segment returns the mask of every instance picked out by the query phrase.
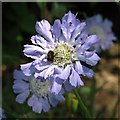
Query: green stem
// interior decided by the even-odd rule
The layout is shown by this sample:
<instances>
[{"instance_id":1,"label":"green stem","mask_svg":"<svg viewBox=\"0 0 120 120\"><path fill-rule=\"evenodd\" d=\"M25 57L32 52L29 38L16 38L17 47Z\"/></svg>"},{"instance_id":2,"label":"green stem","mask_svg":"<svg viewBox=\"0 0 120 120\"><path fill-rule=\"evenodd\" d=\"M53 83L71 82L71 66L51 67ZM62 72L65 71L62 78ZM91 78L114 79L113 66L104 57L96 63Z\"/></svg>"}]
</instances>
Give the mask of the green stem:
<instances>
[{"instance_id":1,"label":"green stem","mask_svg":"<svg viewBox=\"0 0 120 120\"><path fill-rule=\"evenodd\" d=\"M91 118L91 116L87 108L84 104L79 94L75 88L74 90L74 94L75 92L76 98L78 99L80 106L80 110L81 108L83 118Z\"/></svg>"},{"instance_id":2,"label":"green stem","mask_svg":"<svg viewBox=\"0 0 120 120\"><path fill-rule=\"evenodd\" d=\"M91 86L91 90L90 94L89 99L90 102L89 107L91 110L91 114L93 115L94 108L93 105L96 92L96 80L94 76L93 78L92 85Z\"/></svg>"}]
</instances>

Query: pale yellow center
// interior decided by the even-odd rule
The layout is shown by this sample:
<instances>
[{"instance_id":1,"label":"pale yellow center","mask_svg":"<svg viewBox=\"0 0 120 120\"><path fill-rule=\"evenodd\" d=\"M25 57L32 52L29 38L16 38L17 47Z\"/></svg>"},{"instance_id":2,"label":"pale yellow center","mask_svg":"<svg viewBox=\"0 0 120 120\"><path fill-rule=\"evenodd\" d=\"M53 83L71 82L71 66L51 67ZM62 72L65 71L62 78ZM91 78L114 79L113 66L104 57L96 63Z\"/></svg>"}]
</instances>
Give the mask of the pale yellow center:
<instances>
[{"instance_id":1,"label":"pale yellow center","mask_svg":"<svg viewBox=\"0 0 120 120\"><path fill-rule=\"evenodd\" d=\"M73 48L70 46L64 43L65 44L60 43L62 44L58 44L55 48L53 52L54 52L54 64L58 65L59 66L64 66L70 63L71 63L73 56Z\"/></svg>"}]
</instances>

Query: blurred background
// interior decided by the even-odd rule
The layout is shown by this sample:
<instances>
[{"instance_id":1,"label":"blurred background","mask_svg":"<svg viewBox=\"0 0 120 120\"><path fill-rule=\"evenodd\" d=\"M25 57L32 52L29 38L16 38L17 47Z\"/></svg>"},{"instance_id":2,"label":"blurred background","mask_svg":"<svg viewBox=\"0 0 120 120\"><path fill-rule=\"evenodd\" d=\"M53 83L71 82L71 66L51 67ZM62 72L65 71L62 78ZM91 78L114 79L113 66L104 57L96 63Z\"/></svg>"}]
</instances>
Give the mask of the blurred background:
<instances>
[{"instance_id":1,"label":"blurred background","mask_svg":"<svg viewBox=\"0 0 120 120\"><path fill-rule=\"evenodd\" d=\"M59 118L80 118L81 112L79 108L79 104L73 92L67 93L67 92L63 95L66 97L66 101L63 103L58 103L57 107L51 108L49 112L45 113L38 114L34 113L30 107L26 103L19 105L15 100L16 95L14 94L12 89L13 81L13 73L14 69L19 69L19 65L31 61L31 60L24 56L22 51L24 44L31 44L30 40L31 36L36 34L35 27L35 22L44 19L48 20L53 25L53 21L57 18L61 18L65 13L69 11L69 10L75 14L78 13L76 17L82 20L86 19L86 17L90 17L98 13L102 15L104 19L107 18L113 22L113 31L117 39L117 40L111 48L100 54L101 60L97 66L95 66L95 70L96 74L95 74L94 78L90 79L84 78L85 86L78 89L78 91L82 98L84 102L90 111L93 117L98 118L118 118L118 113L119 103L118 94L119 94L118 90L119 84L118 79L120 72L120 66L119 62L120 58L120 53L119 49L120 45L120 3L92 3L94 2L88 3L55 3L57 2L51 3L44 2L38 3L33 2L29 3L2 3L2 65L1 69L2 73L2 106L5 111L6 117L9 118L47 118L51 119L56 117Z\"/></svg>"}]
</instances>

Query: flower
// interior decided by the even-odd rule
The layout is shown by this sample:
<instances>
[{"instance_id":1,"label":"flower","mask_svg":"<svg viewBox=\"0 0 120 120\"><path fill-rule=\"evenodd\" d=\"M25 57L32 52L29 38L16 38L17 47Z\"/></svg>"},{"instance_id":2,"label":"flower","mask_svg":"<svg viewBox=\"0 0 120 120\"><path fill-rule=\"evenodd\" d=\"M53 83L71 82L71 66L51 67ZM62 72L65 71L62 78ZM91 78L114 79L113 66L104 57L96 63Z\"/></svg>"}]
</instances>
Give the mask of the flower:
<instances>
[{"instance_id":1,"label":"flower","mask_svg":"<svg viewBox=\"0 0 120 120\"><path fill-rule=\"evenodd\" d=\"M36 80L32 75L30 76L25 76L22 71L18 70L15 70L14 73L14 77L15 81L14 82L13 89L14 93L18 94L16 98L16 101L21 104L29 97L28 101L27 102L29 106L31 106L33 111L37 113L41 113L42 109L45 113L46 112L50 109L50 105L55 106L57 105L58 101L64 101L63 93L62 89L58 95L56 95L50 92L50 82L52 81L47 80L43 82L39 81L41 80Z\"/></svg>"},{"instance_id":2,"label":"flower","mask_svg":"<svg viewBox=\"0 0 120 120\"><path fill-rule=\"evenodd\" d=\"M58 94L62 88L63 83L66 89L66 90L70 90L74 87L83 86L84 84L79 75L87 76L88 77L92 77L94 73L93 70L90 69L81 63L84 63L93 66L97 64L97 63L100 59L98 55L96 54L95 50L90 50L92 46L98 42L99 38L95 35L88 36L83 30L85 26L85 22L81 22L77 19L75 15L70 12L68 12L68 13L64 15L61 21L59 19L55 20L55 21L52 27L47 20L43 20L41 21L36 23L36 30L38 34L31 37L31 40L34 45L25 45L23 51L25 56L30 57L35 60L33 60L33 62L22 65L21 66L22 71L23 70L24 74L29 75L29 70L31 69L35 72L34 77L37 78L42 78L47 79L52 77L53 81L53 85L51 91L54 93Z\"/></svg>"},{"instance_id":3,"label":"flower","mask_svg":"<svg viewBox=\"0 0 120 120\"><path fill-rule=\"evenodd\" d=\"M102 50L105 50L109 48L113 43L114 40L116 40L116 36L115 38L113 31L112 33L112 25L113 25L111 21L107 19L103 20L102 16L99 14L92 17L88 18L87 18L85 22L86 22L86 26L85 29L88 33L89 34L95 34L99 36L100 40L97 44L94 45L94 46L98 53L99 52Z\"/></svg>"},{"instance_id":4,"label":"flower","mask_svg":"<svg viewBox=\"0 0 120 120\"><path fill-rule=\"evenodd\" d=\"M4 111L0 106L0 120L7 118L6 117L4 113Z\"/></svg>"}]
</instances>

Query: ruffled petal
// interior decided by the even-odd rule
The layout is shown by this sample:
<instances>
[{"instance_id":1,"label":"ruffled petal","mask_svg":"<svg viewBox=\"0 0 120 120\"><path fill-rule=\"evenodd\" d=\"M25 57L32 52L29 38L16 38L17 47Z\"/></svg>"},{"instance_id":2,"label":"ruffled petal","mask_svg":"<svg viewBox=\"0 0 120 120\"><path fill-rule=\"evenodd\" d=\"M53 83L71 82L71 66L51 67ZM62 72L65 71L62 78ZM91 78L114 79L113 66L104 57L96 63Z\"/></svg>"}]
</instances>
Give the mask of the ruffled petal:
<instances>
[{"instance_id":1,"label":"ruffled petal","mask_svg":"<svg viewBox=\"0 0 120 120\"><path fill-rule=\"evenodd\" d=\"M42 47L44 50L47 46L48 48L47 42L44 38L38 35L34 35L36 36L32 36L31 39L32 43L36 45L38 45Z\"/></svg>"},{"instance_id":2,"label":"ruffled petal","mask_svg":"<svg viewBox=\"0 0 120 120\"><path fill-rule=\"evenodd\" d=\"M86 63L92 66L96 65L100 59L100 58L95 52L91 57L87 58L86 59Z\"/></svg>"},{"instance_id":3,"label":"ruffled petal","mask_svg":"<svg viewBox=\"0 0 120 120\"><path fill-rule=\"evenodd\" d=\"M57 94L61 91L62 87L63 86L59 84L55 81L54 80L51 88L51 92Z\"/></svg>"},{"instance_id":4,"label":"ruffled petal","mask_svg":"<svg viewBox=\"0 0 120 120\"><path fill-rule=\"evenodd\" d=\"M86 76L90 78L93 77L94 73L94 71L93 70L88 68L88 67L83 66L84 74L84 76Z\"/></svg>"},{"instance_id":5,"label":"ruffled petal","mask_svg":"<svg viewBox=\"0 0 120 120\"><path fill-rule=\"evenodd\" d=\"M46 41L50 43L50 44L54 44L52 43L54 42L52 36L50 29L51 31L51 27L48 21L47 20L43 20L40 22L36 22L36 31L46 39Z\"/></svg>"},{"instance_id":6,"label":"ruffled petal","mask_svg":"<svg viewBox=\"0 0 120 120\"><path fill-rule=\"evenodd\" d=\"M71 85L76 87L79 86L83 86L84 84L77 72L72 68L72 74L70 76L70 81Z\"/></svg>"},{"instance_id":7,"label":"ruffled petal","mask_svg":"<svg viewBox=\"0 0 120 120\"><path fill-rule=\"evenodd\" d=\"M31 76L32 72L31 74L32 64L32 62L30 63L20 65L21 67L22 72L27 76Z\"/></svg>"},{"instance_id":8,"label":"ruffled petal","mask_svg":"<svg viewBox=\"0 0 120 120\"><path fill-rule=\"evenodd\" d=\"M59 19L55 20L55 21L53 25L53 34L54 34L56 39L58 39L61 33L61 23Z\"/></svg>"},{"instance_id":9,"label":"ruffled petal","mask_svg":"<svg viewBox=\"0 0 120 120\"><path fill-rule=\"evenodd\" d=\"M84 74L84 72L81 64L80 61L77 61L75 65L75 69L78 73L79 74Z\"/></svg>"},{"instance_id":10,"label":"ruffled petal","mask_svg":"<svg viewBox=\"0 0 120 120\"><path fill-rule=\"evenodd\" d=\"M71 67L68 65L63 71L62 73L56 76L55 81L60 84L61 84L66 80L67 80L70 74Z\"/></svg>"},{"instance_id":11,"label":"ruffled petal","mask_svg":"<svg viewBox=\"0 0 120 120\"><path fill-rule=\"evenodd\" d=\"M45 54L47 52L45 50L40 47L33 45L24 45L24 50L23 51L25 56L30 57L33 59L37 59L41 57L41 55Z\"/></svg>"},{"instance_id":12,"label":"ruffled petal","mask_svg":"<svg viewBox=\"0 0 120 120\"><path fill-rule=\"evenodd\" d=\"M72 34L71 40L72 44L74 40L75 43L75 38L79 35L85 26L86 25L84 21L83 23L78 24L78 26L76 26L76 27Z\"/></svg>"},{"instance_id":13,"label":"ruffled petal","mask_svg":"<svg viewBox=\"0 0 120 120\"><path fill-rule=\"evenodd\" d=\"M94 44L98 43L100 39L99 38L97 35L90 35L86 40L84 44L83 43L82 48L84 51L90 49Z\"/></svg>"},{"instance_id":14,"label":"ruffled petal","mask_svg":"<svg viewBox=\"0 0 120 120\"><path fill-rule=\"evenodd\" d=\"M40 62L40 65L39 63L35 65L35 68L40 71L41 71L48 68L50 65L48 62Z\"/></svg>"},{"instance_id":15,"label":"ruffled petal","mask_svg":"<svg viewBox=\"0 0 120 120\"><path fill-rule=\"evenodd\" d=\"M66 40L68 43L71 37L72 33L74 30L76 26L76 19L74 14L73 14L69 11L68 13L63 16L62 21L61 27L62 31L63 34L66 39Z\"/></svg>"},{"instance_id":16,"label":"ruffled petal","mask_svg":"<svg viewBox=\"0 0 120 120\"><path fill-rule=\"evenodd\" d=\"M44 77L46 79L51 75L54 73L54 69L55 67L53 65L51 66L47 69L45 74Z\"/></svg>"},{"instance_id":17,"label":"ruffled petal","mask_svg":"<svg viewBox=\"0 0 120 120\"><path fill-rule=\"evenodd\" d=\"M69 23L75 20L76 19L74 14L70 13L72 12L70 11L64 15L62 19L62 21L67 21L65 22Z\"/></svg>"}]
</instances>

